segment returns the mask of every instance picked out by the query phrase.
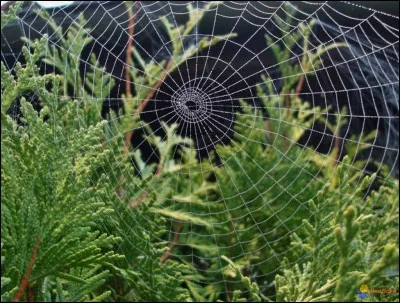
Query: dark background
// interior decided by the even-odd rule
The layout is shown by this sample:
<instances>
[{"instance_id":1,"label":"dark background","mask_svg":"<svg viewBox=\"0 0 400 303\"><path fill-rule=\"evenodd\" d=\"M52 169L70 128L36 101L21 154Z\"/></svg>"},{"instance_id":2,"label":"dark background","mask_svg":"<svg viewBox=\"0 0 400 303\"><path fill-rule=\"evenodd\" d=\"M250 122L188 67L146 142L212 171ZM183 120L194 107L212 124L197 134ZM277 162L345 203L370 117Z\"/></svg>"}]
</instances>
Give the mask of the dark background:
<instances>
[{"instance_id":1,"label":"dark background","mask_svg":"<svg viewBox=\"0 0 400 303\"><path fill-rule=\"evenodd\" d=\"M348 107L354 116L348 124L347 129L342 130L341 137L346 138L353 134L359 134L363 129L365 134L376 128L379 132L378 141L373 145L380 146L364 152L364 156L369 157L371 152L375 159L388 163L394 167L398 167L398 151L389 150L384 153L386 146L398 150L398 119L378 119L379 116L398 117L399 110L398 99L398 85L379 88L382 83L394 82L398 77L398 60L395 54L398 50L398 41L374 19L370 17L370 24L361 25L347 35L349 43L354 47L355 53L348 56L360 57L366 50L360 48L358 39L367 44L371 41L383 47L387 43L394 43L393 47L385 49L388 52L379 52L369 61L361 62L357 60L338 69L328 69L317 74L319 81L308 80L301 93L312 93L312 104L325 107L326 100L332 105L334 113L338 113L343 106ZM265 67L273 79L280 77L278 69L267 69L276 63L270 51L266 51L265 31L261 30L247 42L250 36L263 24L268 13L273 13L278 3L273 1L263 1L264 6L252 1L254 7L242 15L240 21L236 24L245 2L228 3L235 10L221 5L217 13L233 18L218 17L214 34L225 34L230 32L233 26L238 36L231 40L237 43L224 47L221 55L223 42L211 49L210 56L218 57L228 62L239 52L231 64L233 68L237 69L246 64L237 76L232 78L230 84L237 82L232 88L231 92L235 99L251 96L255 96L255 92L244 88L259 83L261 74L265 74ZM83 51L83 59L89 58L91 53L95 52L101 65L118 80L104 105L104 114L111 108L116 109L121 107L120 97L125 91L124 75L125 49L128 41L127 30L120 25L127 24L128 17L125 6L119 1L111 2L107 1L93 2L76 1L71 5L61 8L48 8L50 15L66 30L82 11L88 23L86 27L91 29L90 34L98 40ZM337 24L344 26L356 26L360 21L355 19L365 19L377 9L379 19L398 30L400 20L384 14L399 16L399 1L353 1L352 3L370 8L369 10L345 3L332 1L329 5L343 14L336 13L332 10L315 14L321 22L315 31L320 42L329 41L329 35L338 36ZM166 7L164 2L147 2L143 2L147 13L140 12L136 19L141 21L135 25L135 31L140 32L145 25L145 30L135 37L135 43L140 45L159 60L168 58L168 50L164 45L168 38L162 27L161 23L155 20L172 9L177 23L182 24L188 20L185 5ZM34 9L38 7L36 3L26 1L19 15L20 21L9 25L1 32L2 60L8 68L12 68L17 60L21 60L20 51L23 44L20 38L24 36L34 39L49 31L44 21L36 16ZM326 132L322 125L315 125L299 143L313 146L320 152L328 153L332 145L332 135ZM209 12L198 27L198 35L211 33L216 12ZM296 2L292 2L302 12L311 14L317 10L318 5ZM143 113L142 118L152 124L153 129L159 129L159 122L152 113ZM157 95L157 99L167 99L168 86L163 85ZM132 143L135 147L142 143L142 135L136 131ZM232 134L232 125L227 125L223 141L228 142ZM157 106L157 110L162 109L163 103L150 102L147 108L149 112ZM182 81L176 72L166 79L167 83ZM323 97L315 93L322 91L336 91L337 93ZM210 62L205 67L205 62L200 60L198 69L208 71ZM228 109L220 114L230 120L233 114ZM151 155L151 146L142 144L145 154ZM356 87L368 87L377 85L379 89L359 90ZM215 76L226 67L217 63ZM379 78L371 76L371 69L375 66ZM196 142L199 148L210 145L206 142ZM249 101L257 106L261 103L255 97ZM387 75L379 74L378 66L387 71ZM190 74L194 71L194 65L189 61ZM202 151L199 156L206 156L209 151ZM274 33L278 30L272 26L269 30ZM85 67L83 62L80 72L84 73ZM41 67L43 73L52 72ZM344 88L341 79L347 79ZM18 105L12 109L18 114ZM215 136L221 136L215 127ZM264 5L272 6L270 12ZM390 65L394 69L394 73L390 73ZM247 49L240 48L245 42ZM221 74L222 79L230 75ZM255 59L252 52L259 54ZM247 81L240 81L241 76ZM35 96L30 96L33 103ZM382 37L377 36L376 29ZM276 82L278 88L282 83Z\"/></svg>"}]
</instances>

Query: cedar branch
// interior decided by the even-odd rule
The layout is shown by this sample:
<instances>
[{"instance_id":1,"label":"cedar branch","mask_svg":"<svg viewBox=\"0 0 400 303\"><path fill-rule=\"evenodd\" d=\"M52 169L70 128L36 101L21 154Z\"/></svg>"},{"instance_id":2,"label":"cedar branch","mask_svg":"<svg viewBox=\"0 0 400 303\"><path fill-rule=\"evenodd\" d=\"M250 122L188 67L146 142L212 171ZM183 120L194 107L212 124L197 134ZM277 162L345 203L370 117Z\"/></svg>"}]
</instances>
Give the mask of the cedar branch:
<instances>
[{"instance_id":1,"label":"cedar branch","mask_svg":"<svg viewBox=\"0 0 400 303\"><path fill-rule=\"evenodd\" d=\"M173 59L170 59L164 71L162 76L152 89L150 91L142 102L138 105L136 113L133 115L137 116L141 114L150 100L152 99L155 93L161 86L168 74L171 68L173 63ZM130 144L133 134L133 130L131 130L126 133L125 138L125 155L127 156L129 152L129 148Z\"/></svg>"},{"instance_id":2,"label":"cedar branch","mask_svg":"<svg viewBox=\"0 0 400 303\"><path fill-rule=\"evenodd\" d=\"M171 58L168 63L164 71L162 76L156 84L150 91L145 98L142 103L138 107L135 116L139 115L145 108L147 104L153 97L155 93L161 86L168 74L171 68L173 63L173 59ZM131 130L126 133L125 138L125 155L128 156L130 143L133 135L133 131ZM140 203L144 201L148 194L141 196L137 199L130 201L129 204L130 207L137 207ZM160 175L162 171L162 167L158 166L156 173L156 177ZM119 195L121 199L123 195L122 189L120 189Z\"/></svg>"},{"instance_id":3,"label":"cedar branch","mask_svg":"<svg viewBox=\"0 0 400 303\"><path fill-rule=\"evenodd\" d=\"M153 97L155 93L161 86L168 74L171 68L173 63L173 59L170 59L164 71L162 76L152 89L150 91L142 102L138 106L135 115L136 116L140 115L143 111L148 103ZM133 131L131 130L126 133L125 138L125 155L127 156L129 152L129 148L131 140L133 135Z\"/></svg>"},{"instance_id":4,"label":"cedar branch","mask_svg":"<svg viewBox=\"0 0 400 303\"><path fill-rule=\"evenodd\" d=\"M21 282L17 292L14 296L13 298L13 302L19 302L19 301L27 288L29 283L29 279L33 269L35 262L37 253L39 249L41 237L40 239L40 235L37 240L32 254L30 260L28 267L27 266L26 272Z\"/></svg>"}]
</instances>

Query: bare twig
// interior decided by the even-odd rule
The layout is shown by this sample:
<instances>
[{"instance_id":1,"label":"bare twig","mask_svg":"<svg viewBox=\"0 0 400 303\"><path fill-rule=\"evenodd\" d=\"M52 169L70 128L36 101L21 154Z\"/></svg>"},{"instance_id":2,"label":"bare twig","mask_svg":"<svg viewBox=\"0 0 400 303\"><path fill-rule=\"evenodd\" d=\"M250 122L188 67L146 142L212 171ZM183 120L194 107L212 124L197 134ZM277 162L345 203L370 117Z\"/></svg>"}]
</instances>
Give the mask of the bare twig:
<instances>
[{"instance_id":1,"label":"bare twig","mask_svg":"<svg viewBox=\"0 0 400 303\"><path fill-rule=\"evenodd\" d=\"M161 257L160 262L163 263L170 257L171 253L172 250L174 246L178 243L180 234L181 233L183 228L183 224L181 223L179 223L176 229L174 236L173 241L170 242L168 251L165 255Z\"/></svg>"},{"instance_id":2,"label":"bare twig","mask_svg":"<svg viewBox=\"0 0 400 303\"><path fill-rule=\"evenodd\" d=\"M304 73L301 75L298 83L296 87L296 91L295 92L297 97L298 97L302 90L305 82L306 73L308 72L308 64L304 64L303 69Z\"/></svg>"},{"instance_id":3,"label":"bare twig","mask_svg":"<svg viewBox=\"0 0 400 303\"><path fill-rule=\"evenodd\" d=\"M183 228L183 224L181 223L180 222L177 226L174 236L173 240L169 243L167 252L163 255L160 258L160 262L161 264L165 262L171 255L171 252L175 245L178 243L180 234Z\"/></svg>"},{"instance_id":4,"label":"bare twig","mask_svg":"<svg viewBox=\"0 0 400 303\"><path fill-rule=\"evenodd\" d=\"M154 87L152 89L138 107L137 109L137 113L139 114L143 111L147 104L153 97L155 93L161 86L164 81L168 75L173 64L173 59L171 58L167 64L161 77Z\"/></svg>"},{"instance_id":5,"label":"bare twig","mask_svg":"<svg viewBox=\"0 0 400 303\"><path fill-rule=\"evenodd\" d=\"M145 192L143 193L136 199L131 200L128 205L129 208L133 208L139 205L147 198L148 194L149 193Z\"/></svg>"},{"instance_id":6,"label":"bare twig","mask_svg":"<svg viewBox=\"0 0 400 303\"><path fill-rule=\"evenodd\" d=\"M125 79L125 84L126 96L128 99L132 98L131 88L130 67L132 63L133 35L134 37L135 21L136 15L132 8L128 10L129 15L128 32L128 41L126 51ZM129 154L129 149L132 136L132 131L128 131L125 135L124 148L124 154L127 158ZM118 190L118 195L122 201L124 197L124 192L121 186ZM137 6L136 12L138 12L140 3L138 0L135 5ZM122 175L120 178L120 182L121 184L124 178Z\"/></svg>"},{"instance_id":7,"label":"bare twig","mask_svg":"<svg viewBox=\"0 0 400 303\"><path fill-rule=\"evenodd\" d=\"M135 113L134 116L137 116L141 114L150 100L152 99L155 93L161 86L168 74L171 68L173 63L173 59L170 59L164 71L162 76L152 89L150 91L143 101L139 104ZM130 130L126 133L125 138L125 155L127 156L129 152L129 148L130 144L133 134L133 130Z\"/></svg>"},{"instance_id":8,"label":"bare twig","mask_svg":"<svg viewBox=\"0 0 400 303\"><path fill-rule=\"evenodd\" d=\"M295 90L296 97L298 97L302 90L305 82L305 74L307 70L307 66L304 66L304 74L301 75ZM290 108L290 96L288 92L286 95L285 93L285 105L286 115L289 116ZM286 139L284 145L286 152L288 149L288 140L289 140L287 132L286 134L285 132L284 136Z\"/></svg>"},{"instance_id":9,"label":"bare twig","mask_svg":"<svg viewBox=\"0 0 400 303\"><path fill-rule=\"evenodd\" d=\"M150 91L145 98L138 106L134 116L137 116L141 114L150 100L152 99L155 93L161 86L168 74L171 68L173 63L173 59L170 59L164 71L162 76L152 89ZM129 152L129 148L132 136L133 136L133 131L131 130L126 133L125 140L125 150L126 156Z\"/></svg>"},{"instance_id":10,"label":"bare twig","mask_svg":"<svg viewBox=\"0 0 400 303\"><path fill-rule=\"evenodd\" d=\"M132 60L133 37L134 36L135 22L136 15L134 11L133 10L129 10L129 14L128 33L128 41L126 51L126 67L125 72L126 90L126 94L127 98L132 98L131 89L130 72L130 68ZM136 5L140 4L136 1Z\"/></svg>"},{"instance_id":11,"label":"bare twig","mask_svg":"<svg viewBox=\"0 0 400 303\"><path fill-rule=\"evenodd\" d=\"M339 137L339 136L334 135L336 136L334 136L335 143L334 148L335 148L335 152L334 165L335 166L339 163L340 157L340 141L341 141Z\"/></svg>"},{"instance_id":12,"label":"bare twig","mask_svg":"<svg viewBox=\"0 0 400 303\"><path fill-rule=\"evenodd\" d=\"M288 93L286 93L285 96L285 111L286 117L289 117L290 109L290 97ZM287 151L289 147L289 136L287 132L286 132L282 135L284 135L284 150Z\"/></svg>"},{"instance_id":13,"label":"bare twig","mask_svg":"<svg viewBox=\"0 0 400 303\"><path fill-rule=\"evenodd\" d=\"M126 54L125 77L125 84L126 96L128 99L132 98L131 87L130 68L132 60L133 39L135 26L135 18L136 14L133 10L129 10L129 14L128 35L128 42L126 50ZM124 143L125 147L125 151L124 152L126 156L129 154L130 138L131 140L132 134L129 135L130 131L129 130L125 137L125 141ZM139 2L136 2L137 7L139 4ZM137 10L138 12L138 7Z\"/></svg>"},{"instance_id":14,"label":"bare twig","mask_svg":"<svg viewBox=\"0 0 400 303\"><path fill-rule=\"evenodd\" d=\"M305 74L302 74L296 87L296 96L299 96L300 92L301 93L305 80Z\"/></svg>"},{"instance_id":15,"label":"bare twig","mask_svg":"<svg viewBox=\"0 0 400 303\"><path fill-rule=\"evenodd\" d=\"M25 274L21 281L20 285L17 292L14 296L13 298L13 302L19 302L26 289L28 288L29 284L29 279L33 269L35 262L37 253L39 249L41 237L39 236L36 242L33 252L31 256L30 261Z\"/></svg>"}]
</instances>

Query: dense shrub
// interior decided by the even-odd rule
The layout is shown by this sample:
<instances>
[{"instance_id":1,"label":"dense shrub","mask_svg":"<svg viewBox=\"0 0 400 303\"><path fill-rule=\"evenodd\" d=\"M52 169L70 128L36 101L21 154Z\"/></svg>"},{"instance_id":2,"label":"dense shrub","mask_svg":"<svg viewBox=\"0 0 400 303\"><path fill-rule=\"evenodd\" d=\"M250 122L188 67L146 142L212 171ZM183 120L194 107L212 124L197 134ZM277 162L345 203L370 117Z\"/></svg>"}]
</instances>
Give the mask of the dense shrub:
<instances>
[{"instance_id":1,"label":"dense shrub","mask_svg":"<svg viewBox=\"0 0 400 303\"><path fill-rule=\"evenodd\" d=\"M267 120L258 109L243 103L235 118L235 134L229 144L217 146L207 159L201 159L193 153L193 141L176 133L177 125L163 124L165 138L158 137L138 116L140 109L131 99L145 100L165 71L172 72L168 62L147 62L135 52L132 59L139 62L144 73L132 72L133 83L145 83L149 90L140 90L136 96L124 96L124 114L110 114L107 121L102 119L100 105L86 100L95 94L103 97L102 86L114 85L111 77L99 77L96 58L92 57L93 69L84 80L78 77L79 49L70 48L69 54L48 46L45 38L22 49L27 63L8 71L2 62L1 153L1 227L2 301L217 301L355 301L360 285L365 284L375 288L398 288L398 277L392 275L398 268L398 181L385 176L363 174L364 161L359 160L351 141L346 147L347 155L338 166L338 146L327 155L322 155L309 148L295 146L314 120L323 123L335 134L343 121L327 122L328 109L315 108L292 92L300 80L301 73L282 86L282 94L265 97L264 91L272 91L271 80L265 77L257 90L265 108L282 108L282 111L271 111ZM132 130L140 127L147 129L146 139L160 156L159 162L150 164L143 160L140 150L133 151L128 143ZM228 36L216 36L213 40L204 39L193 45L190 52L182 52L180 41L174 46L173 55L176 62L183 62L203 48L221 41ZM343 44L331 44L317 50L319 56L303 58L305 66L319 65L324 52L347 46ZM65 45L72 45L72 40L88 43L83 33L71 27L68 34L58 36ZM29 92L34 93L40 101L41 110L37 111L22 96ZM38 67L41 61L54 66L57 74L40 75ZM18 121L6 113L17 101L23 113ZM200 17L193 10L183 31L190 32ZM399 295L371 294L369 300L394 301ZM281 65L281 75L298 73L300 65ZM71 82L80 93L78 100L71 100L66 93ZM179 31L165 20L171 39L178 37ZM298 37L308 37L310 28L300 27ZM288 56L277 44L274 49L275 56ZM173 156L179 144L179 161ZM283 261L278 256L285 252ZM219 161L225 165L212 165ZM198 259L193 260L193 250Z\"/></svg>"}]
</instances>

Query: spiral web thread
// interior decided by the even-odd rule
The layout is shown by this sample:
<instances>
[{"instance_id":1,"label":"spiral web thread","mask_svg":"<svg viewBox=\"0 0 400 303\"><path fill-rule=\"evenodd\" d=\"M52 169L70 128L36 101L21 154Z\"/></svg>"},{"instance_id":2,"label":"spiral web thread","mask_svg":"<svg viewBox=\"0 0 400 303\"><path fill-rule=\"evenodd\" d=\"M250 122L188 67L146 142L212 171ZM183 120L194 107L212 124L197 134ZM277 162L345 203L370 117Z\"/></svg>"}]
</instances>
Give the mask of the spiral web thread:
<instances>
[{"instance_id":1,"label":"spiral web thread","mask_svg":"<svg viewBox=\"0 0 400 303\"><path fill-rule=\"evenodd\" d=\"M100 69L84 58L79 58L84 67L96 69L102 76L94 81L102 81L103 76L110 75L117 83L117 91L110 86L107 94L100 98L93 95L80 100L102 106L104 101L111 106L121 100L120 88L125 86L125 69L138 70L134 57L128 67L125 58L129 26L135 25L132 41L133 47L165 70L159 63L172 57L171 45L177 41L170 41L160 20L166 17L172 25L178 25L178 19L187 18L189 3L198 13L206 7L211 18L210 32L201 32L202 22L198 23L186 37L179 35L183 54L204 37L214 38L225 27L223 34L234 34L244 24L249 31L238 33L239 42L230 36L182 62L171 62L177 66L173 76L169 75L156 91L140 117L147 116L153 132L158 134L162 127L161 121L178 123L177 133L192 139L196 144L190 147L190 152L203 158L198 171L190 171L183 176L189 180L201 177L205 183L211 167L218 167L232 183L234 192L229 196L222 195L212 203L222 203L227 219L234 210L229 202L238 201L243 215L226 221L213 222L208 230L209 234L199 233L195 222L185 223L186 229L178 232L189 242L199 236L218 248L215 258L221 264L221 252L230 247L219 247L218 238L231 235L234 240L231 245L240 252L229 257L234 260L242 258L250 261L252 254L251 241L258 241L262 243L258 249L268 248L275 253L263 259L251 262L250 277L257 278L274 273L253 271L253 268L272 262L281 262L291 249L275 252L274 243L286 238L302 227L301 223L295 228L287 226L288 219L305 212L304 220L314 214L297 196L308 190L307 186L294 196L289 188L295 186L303 174L308 175L318 182L317 175L322 171L308 171L303 163L286 156L290 148L305 151L322 156L326 164L336 160L331 153L321 153L317 150L323 139L318 140L316 147L309 144L310 139L301 142L289 137L286 151L272 141L267 146L276 150L282 157L266 170L242 148L231 148L229 157L221 157L221 164L211 160L210 152L218 156L219 146L241 147L232 139L232 135L247 143L254 141L251 137L245 137L238 131L244 127L252 127L269 135L282 137L286 134L271 132L254 124L241 124L237 117L243 116L253 121L257 117L253 110L250 115L244 108L263 108L260 97L292 96L296 95L329 112L324 118L348 119L348 125L357 124L359 132L354 138L349 135L350 127L334 136L325 129L314 129L314 123L307 129L323 138L330 138L329 149L333 148L335 138L340 139L343 147L347 141L355 144L357 149L367 146L370 151L366 156L368 161L373 158L379 172L387 162L392 166L387 176L395 172L398 159L398 70L399 54L398 17L345 1L339 6L329 2L302 2L301 7L292 2L219 2L212 6L203 1L177 2L138 2L114 4L110 9L108 1L97 2L93 19L87 16L83 27L76 18L78 12L84 13L90 6L80 2L48 10L51 18L63 13L66 17L56 22L60 27L76 26L100 46L104 69ZM300 74L304 76L303 90L282 92L279 87L284 78L277 70L281 64L299 64L302 56L315 54L318 46L331 43L346 43L348 47L324 53L321 65L304 70L300 64ZM301 26L310 28L313 40L305 50L303 43L298 44L296 53L292 51L285 62L265 62L265 54L271 51L273 44L285 45L284 38L294 34ZM49 33L48 44L63 48L44 25L41 30L33 26L29 8L17 20L25 38L39 37ZM20 54L13 52L12 41L2 33L4 45L1 52L3 62L18 61ZM251 221L250 227L262 237L243 242L240 238L242 232L237 223L246 218ZM287 202L264 197L274 189L261 187L263 178L273 179L274 188L291 197ZM212 261L198 255L194 249L184 255L177 242L169 258L191 258L193 263L200 258L205 262ZM301 115L301 110L277 106L264 108L267 112L282 112L279 119L272 122L280 126L293 122L285 120L285 110L296 111ZM376 121L375 129L383 129L383 139L379 132L368 142L363 142L361 138L370 120ZM248 174L249 170L236 157L239 152L253 166L264 173L253 180ZM233 162L247 185L236 184L232 171L225 169L229 161ZM278 222L268 230L262 230L270 218L259 220L262 210L268 210ZM263 91L263 95L257 94L255 89L262 83L260 76L265 74L274 91ZM253 200L246 200L246 193L251 190L257 192L256 198L262 198L261 207L249 210ZM192 211L190 200L188 214L203 218L213 218L222 213L211 210L200 214ZM285 160L288 172L279 179L274 179L272 171ZM166 230L171 240L178 234L173 227L175 222L173 218L169 226L154 226L154 230ZM362 170L364 174L372 174L367 167L359 168L352 162L345 167L349 172ZM293 23L288 25L289 31L284 32L277 20L285 20L289 15ZM255 47L255 38L269 36L272 45L264 39ZM289 215L285 211L292 202L299 206ZM130 84L138 91L144 86L130 78ZM346 113L341 112L338 99L351 109ZM104 20L114 21L108 25L102 25L103 33L95 29ZM140 233L140 226L132 219L132 232ZM274 240L273 234L278 228L287 231ZM215 227L227 225L227 234L221 234ZM293 168L302 170L297 176L290 175ZM208 274L221 274L221 268L214 271L207 269ZM125 131L143 131L142 125ZM129 100L137 106L144 100L133 99ZM134 23L125 17L130 9ZM323 42L318 39L322 32L327 37ZM152 151L151 156L160 159L160 155ZM69 97L79 99L74 91ZM112 40L105 35L113 32ZM133 147L134 151L141 148L139 144ZM318 193L311 193L309 198L314 198ZM223 274L220 283L226 285ZM316 22L318 26L310 27L311 22ZM189 191L195 192L196 188L190 186ZM290 178L291 182L285 184L285 178ZM217 177L216 186L222 186ZM332 80L331 74L340 75ZM123 67L119 70L113 67L118 65ZM384 154L376 159L376 153ZM228 52L234 48L234 55ZM303 129L303 125L293 125ZM108 123L117 123L115 119ZM6 67L12 69L14 64Z\"/></svg>"}]
</instances>

